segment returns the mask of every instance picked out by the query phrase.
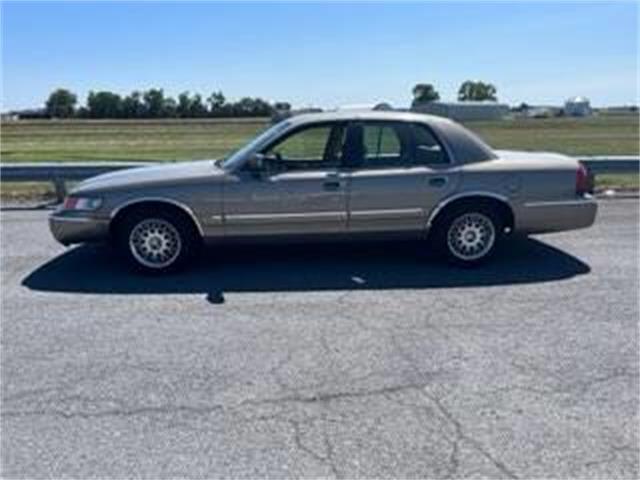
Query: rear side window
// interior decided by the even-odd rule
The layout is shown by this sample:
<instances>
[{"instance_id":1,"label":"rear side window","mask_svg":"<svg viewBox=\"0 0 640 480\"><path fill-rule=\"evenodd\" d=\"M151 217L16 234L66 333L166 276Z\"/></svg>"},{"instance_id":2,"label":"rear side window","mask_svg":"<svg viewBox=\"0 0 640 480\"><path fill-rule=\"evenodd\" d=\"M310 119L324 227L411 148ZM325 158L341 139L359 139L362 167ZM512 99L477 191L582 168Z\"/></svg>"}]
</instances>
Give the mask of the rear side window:
<instances>
[{"instance_id":1,"label":"rear side window","mask_svg":"<svg viewBox=\"0 0 640 480\"><path fill-rule=\"evenodd\" d=\"M407 162L403 154L406 150L403 146L403 142L400 129L404 127L402 124L391 122L368 122L363 124L363 132L364 158L363 167L368 168L384 168L404 166Z\"/></svg>"},{"instance_id":2,"label":"rear side window","mask_svg":"<svg viewBox=\"0 0 640 480\"><path fill-rule=\"evenodd\" d=\"M429 127L418 123L375 121L352 123L349 135L346 164L356 166L360 168L404 168L422 165L430 165L449 164L449 158L442 144Z\"/></svg>"},{"instance_id":3,"label":"rear side window","mask_svg":"<svg viewBox=\"0 0 640 480\"><path fill-rule=\"evenodd\" d=\"M364 134L364 141L368 159L375 159L387 156L400 156L401 152L401 145L398 136L392 127L387 124L374 124L372 125L365 125Z\"/></svg>"},{"instance_id":4,"label":"rear side window","mask_svg":"<svg viewBox=\"0 0 640 480\"><path fill-rule=\"evenodd\" d=\"M412 124L414 143L414 163L424 165L430 165L445 164L449 163L449 159L442 145L425 125L419 124Z\"/></svg>"}]
</instances>

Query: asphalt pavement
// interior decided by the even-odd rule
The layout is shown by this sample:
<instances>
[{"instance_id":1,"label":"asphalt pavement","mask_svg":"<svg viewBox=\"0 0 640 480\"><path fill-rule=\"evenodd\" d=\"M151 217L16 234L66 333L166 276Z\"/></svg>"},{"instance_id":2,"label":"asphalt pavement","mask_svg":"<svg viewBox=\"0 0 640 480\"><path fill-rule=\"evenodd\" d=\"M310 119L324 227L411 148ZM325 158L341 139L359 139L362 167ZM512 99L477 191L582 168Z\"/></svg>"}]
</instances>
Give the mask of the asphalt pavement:
<instances>
[{"instance_id":1,"label":"asphalt pavement","mask_svg":"<svg viewBox=\"0 0 640 480\"><path fill-rule=\"evenodd\" d=\"M424 254L422 244L312 245L289 247L254 246L213 249L189 272L166 278L145 278L130 274L105 247L62 248L49 236L45 211L1 211L1 472L3 478L185 478L205 477L452 478L639 478L638 200L602 201L596 225L590 229L513 241L493 263L475 271L452 268Z\"/></svg>"}]
</instances>

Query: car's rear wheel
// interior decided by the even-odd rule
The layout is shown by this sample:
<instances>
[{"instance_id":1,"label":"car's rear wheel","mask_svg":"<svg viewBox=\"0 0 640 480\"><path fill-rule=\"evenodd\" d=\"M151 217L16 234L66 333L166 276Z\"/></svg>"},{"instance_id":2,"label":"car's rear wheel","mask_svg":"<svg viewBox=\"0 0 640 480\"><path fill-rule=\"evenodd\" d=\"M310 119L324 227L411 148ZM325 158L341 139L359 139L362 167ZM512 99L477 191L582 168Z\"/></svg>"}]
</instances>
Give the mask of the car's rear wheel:
<instances>
[{"instance_id":1,"label":"car's rear wheel","mask_svg":"<svg viewBox=\"0 0 640 480\"><path fill-rule=\"evenodd\" d=\"M487 206L477 206L465 205L445 213L435 226L435 242L438 249L443 252L449 261L458 265L471 267L483 263L493 255L503 235L503 222L496 211Z\"/></svg>"},{"instance_id":2,"label":"car's rear wheel","mask_svg":"<svg viewBox=\"0 0 640 480\"><path fill-rule=\"evenodd\" d=\"M162 273L179 270L188 264L198 249L198 240L197 233L189 221L184 216L169 212L140 210L133 212L125 217L117 232L118 248L130 265L139 271L147 273Z\"/></svg>"}]
</instances>

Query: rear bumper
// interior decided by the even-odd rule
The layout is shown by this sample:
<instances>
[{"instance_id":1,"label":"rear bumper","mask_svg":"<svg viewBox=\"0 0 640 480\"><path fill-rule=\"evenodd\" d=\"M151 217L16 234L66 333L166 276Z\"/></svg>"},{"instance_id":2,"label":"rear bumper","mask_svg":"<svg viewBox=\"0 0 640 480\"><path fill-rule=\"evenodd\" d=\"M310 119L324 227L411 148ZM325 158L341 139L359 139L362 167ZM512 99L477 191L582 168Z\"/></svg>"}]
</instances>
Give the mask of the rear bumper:
<instances>
[{"instance_id":1,"label":"rear bumper","mask_svg":"<svg viewBox=\"0 0 640 480\"><path fill-rule=\"evenodd\" d=\"M527 202L520 206L516 214L516 231L527 233L544 233L586 228L594 224L597 211L597 202L592 196L583 196L570 200L554 201Z\"/></svg>"},{"instance_id":2,"label":"rear bumper","mask_svg":"<svg viewBox=\"0 0 640 480\"><path fill-rule=\"evenodd\" d=\"M108 221L89 217L69 216L56 213L49 217L49 223L50 229L55 239L63 245L67 245L77 243L105 240L108 236Z\"/></svg>"}]
</instances>

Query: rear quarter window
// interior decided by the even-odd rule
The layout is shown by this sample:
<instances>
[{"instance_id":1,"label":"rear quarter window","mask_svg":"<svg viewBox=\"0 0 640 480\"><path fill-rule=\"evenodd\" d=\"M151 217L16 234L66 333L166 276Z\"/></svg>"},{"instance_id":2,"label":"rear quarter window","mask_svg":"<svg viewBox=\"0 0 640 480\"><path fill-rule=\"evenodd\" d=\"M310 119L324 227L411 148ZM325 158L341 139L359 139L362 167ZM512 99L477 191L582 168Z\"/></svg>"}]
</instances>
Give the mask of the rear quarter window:
<instances>
[{"instance_id":1,"label":"rear quarter window","mask_svg":"<svg viewBox=\"0 0 640 480\"><path fill-rule=\"evenodd\" d=\"M443 145L426 125L417 124L412 124L412 128L414 143L414 160L415 164L432 165L449 164L450 160Z\"/></svg>"},{"instance_id":2,"label":"rear quarter window","mask_svg":"<svg viewBox=\"0 0 640 480\"><path fill-rule=\"evenodd\" d=\"M465 164L479 162L498 158L493 151L483 140L474 133L459 124L449 121L442 121L432 127L440 138L444 138L456 164Z\"/></svg>"}]
</instances>

